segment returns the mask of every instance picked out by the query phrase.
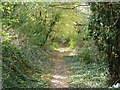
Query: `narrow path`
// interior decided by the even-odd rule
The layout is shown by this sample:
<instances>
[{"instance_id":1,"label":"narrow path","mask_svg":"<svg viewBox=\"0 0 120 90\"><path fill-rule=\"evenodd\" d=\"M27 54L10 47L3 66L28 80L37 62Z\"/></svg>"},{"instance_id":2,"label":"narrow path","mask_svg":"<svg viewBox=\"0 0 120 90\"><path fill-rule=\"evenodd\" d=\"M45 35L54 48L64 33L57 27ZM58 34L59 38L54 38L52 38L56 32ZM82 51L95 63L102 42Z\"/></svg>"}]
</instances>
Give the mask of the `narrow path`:
<instances>
[{"instance_id":1,"label":"narrow path","mask_svg":"<svg viewBox=\"0 0 120 90\"><path fill-rule=\"evenodd\" d=\"M52 71L53 71L53 73L51 81L51 87L54 88L65 88L69 87L69 82L71 81L67 78L69 77L71 72L70 71L70 70L67 66L64 60L64 56L66 56L70 53L66 52L64 52L70 48L63 47L63 48L56 49L59 51L56 55L51 56L51 58L53 61L55 65Z\"/></svg>"}]
</instances>

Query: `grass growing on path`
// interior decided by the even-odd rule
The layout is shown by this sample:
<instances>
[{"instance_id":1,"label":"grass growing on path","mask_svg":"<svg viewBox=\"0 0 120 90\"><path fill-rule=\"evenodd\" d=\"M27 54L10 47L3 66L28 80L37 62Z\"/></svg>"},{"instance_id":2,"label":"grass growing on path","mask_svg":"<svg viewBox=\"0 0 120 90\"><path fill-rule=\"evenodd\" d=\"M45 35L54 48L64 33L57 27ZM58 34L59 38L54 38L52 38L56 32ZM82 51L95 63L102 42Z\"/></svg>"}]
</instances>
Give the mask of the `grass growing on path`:
<instances>
[{"instance_id":1,"label":"grass growing on path","mask_svg":"<svg viewBox=\"0 0 120 90\"><path fill-rule=\"evenodd\" d=\"M104 88L108 86L105 84L106 78L105 74L107 71L106 69L105 71L105 66L106 68L105 64L101 63L102 64L91 63L87 64L87 63L84 62L86 61L81 61L79 56L65 56L64 58L70 69L71 71L72 69L72 74L69 79L71 80L70 87L79 88Z\"/></svg>"},{"instance_id":2,"label":"grass growing on path","mask_svg":"<svg viewBox=\"0 0 120 90\"><path fill-rule=\"evenodd\" d=\"M85 61L84 59L88 59L83 55L85 54L80 54L79 50L75 49L72 50L68 47L62 47L57 49L56 53L54 53L51 57L52 61L53 59L54 64L54 68L52 69L53 73L51 76L52 76L51 81L51 87L54 88L64 88L68 87L77 88L104 88L108 87L106 83L107 75L108 71L106 67L107 67L105 63L103 62L97 62L99 63Z\"/></svg>"}]
</instances>

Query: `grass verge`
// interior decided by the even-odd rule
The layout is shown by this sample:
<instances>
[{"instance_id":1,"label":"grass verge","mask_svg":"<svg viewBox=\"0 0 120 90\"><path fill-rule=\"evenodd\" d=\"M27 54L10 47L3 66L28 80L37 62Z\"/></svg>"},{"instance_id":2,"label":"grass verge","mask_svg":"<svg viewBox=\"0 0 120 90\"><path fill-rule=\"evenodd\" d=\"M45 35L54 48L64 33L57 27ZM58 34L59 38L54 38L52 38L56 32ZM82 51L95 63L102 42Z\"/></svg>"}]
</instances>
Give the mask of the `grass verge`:
<instances>
[{"instance_id":1,"label":"grass verge","mask_svg":"<svg viewBox=\"0 0 120 90\"><path fill-rule=\"evenodd\" d=\"M64 58L69 67L73 73L70 77L69 77L71 81L70 83L70 87L79 88L104 88L108 87L106 84L107 75L105 74L109 71L106 69L106 65L103 63L98 63L100 64L94 63L87 63L83 60L81 60L79 56L65 56Z\"/></svg>"}]
</instances>

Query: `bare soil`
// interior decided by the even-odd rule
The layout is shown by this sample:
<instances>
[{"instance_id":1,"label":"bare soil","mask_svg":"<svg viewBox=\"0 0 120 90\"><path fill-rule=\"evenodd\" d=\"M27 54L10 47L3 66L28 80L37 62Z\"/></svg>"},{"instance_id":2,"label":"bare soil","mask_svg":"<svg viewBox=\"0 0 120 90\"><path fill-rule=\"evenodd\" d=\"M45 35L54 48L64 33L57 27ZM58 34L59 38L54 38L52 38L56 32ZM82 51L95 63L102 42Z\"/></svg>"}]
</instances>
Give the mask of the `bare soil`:
<instances>
[{"instance_id":1,"label":"bare soil","mask_svg":"<svg viewBox=\"0 0 120 90\"><path fill-rule=\"evenodd\" d=\"M52 70L53 72L51 80L51 88L68 88L69 86L70 81L69 78L70 74L71 76L71 71L70 70L66 64L64 60L64 56L68 56L73 54L74 51L73 50L69 52L66 52L70 49L68 47L64 47L57 49L58 52L56 54L56 55L51 56L51 61L52 59L55 65L53 69Z\"/></svg>"}]
</instances>

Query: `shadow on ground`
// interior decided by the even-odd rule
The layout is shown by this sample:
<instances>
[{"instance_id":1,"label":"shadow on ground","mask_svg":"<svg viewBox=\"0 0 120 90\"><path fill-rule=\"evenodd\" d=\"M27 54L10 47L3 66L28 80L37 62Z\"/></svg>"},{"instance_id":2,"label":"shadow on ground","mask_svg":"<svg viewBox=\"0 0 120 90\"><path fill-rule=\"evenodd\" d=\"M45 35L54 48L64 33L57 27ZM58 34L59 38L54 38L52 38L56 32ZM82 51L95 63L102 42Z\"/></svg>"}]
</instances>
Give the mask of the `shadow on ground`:
<instances>
[{"instance_id":1,"label":"shadow on ground","mask_svg":"<svg viewBox=\"0 0 120 90\"><path fill-rule=\"evenodd\" d=\"M71 76L69 78L71 81L70 85L69 86L69 87L80 88L100 88L107 87L105 84L105 79L106 81L104 73L104 68L103 64L90 63L86 63L83 58L81 61L81 59L82 57L78 55L67 55L63 57L65 58L63 59L67 62L66 63L69 67L72 72Z\"/></svg>"}]
</instances>

